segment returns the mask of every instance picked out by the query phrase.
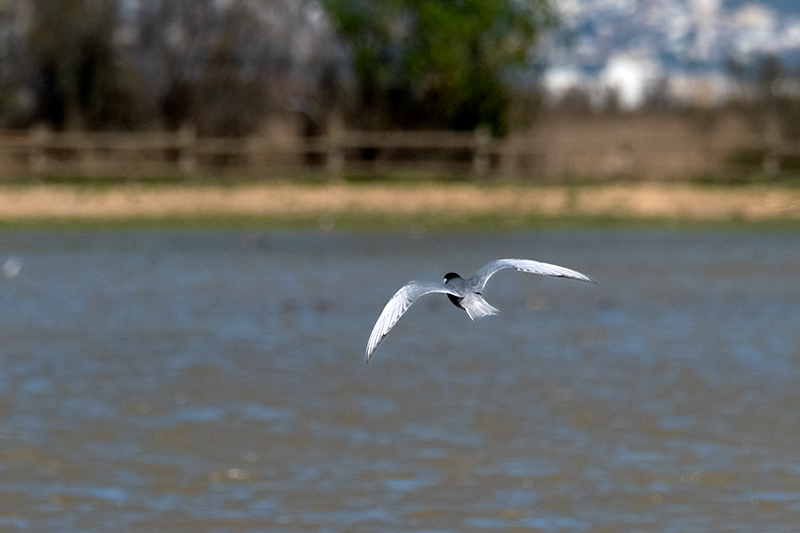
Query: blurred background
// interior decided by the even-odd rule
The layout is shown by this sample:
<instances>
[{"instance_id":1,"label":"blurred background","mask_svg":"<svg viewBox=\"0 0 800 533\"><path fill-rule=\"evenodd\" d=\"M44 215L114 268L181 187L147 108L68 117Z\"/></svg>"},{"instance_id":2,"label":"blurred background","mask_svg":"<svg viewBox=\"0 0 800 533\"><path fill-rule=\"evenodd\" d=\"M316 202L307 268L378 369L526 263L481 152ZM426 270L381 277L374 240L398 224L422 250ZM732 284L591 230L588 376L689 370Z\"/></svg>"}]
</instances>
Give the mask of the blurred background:
<instances>
[{"instance_id":1,"label":"blurred background","mask_svg":"<svg viewBox=\"0 0 800 533\"><path fill-rule=\"evenodd\" d=\"M800 5L792 0L0 0L0 531L349 532L796 532L800 523L800 195ZM517 256L558 264L590 275L597 285L504 271L495 275L482 294L504 314L474 322L440 295L427 296L411 307L365 366L363 353L373 324L394 292L409 280L436 281L451 270L468 277L492 259Z\"/></svg>"},{"instance_id":2,"label":"blurred background","mask_svg":"<svg viewBox=\"0 0 800 533\"><path fill-rule=\"evenodd\" d=\"M794 2L775 0L540 0L454 3L402 1L369 3L344 0L158 0L2 0L0 9L0 173L3 177L52 174L119 175L222 173L262 176L292 169L345 172L350 168L380 175L408 165L413 169L559 180L567 178L686 179L749 181L759 178L792 179L800 166L800 12ZM421 130L440 133L421 137L357 135L370 131L396 132Z\"/></svg>"}]
</instances>

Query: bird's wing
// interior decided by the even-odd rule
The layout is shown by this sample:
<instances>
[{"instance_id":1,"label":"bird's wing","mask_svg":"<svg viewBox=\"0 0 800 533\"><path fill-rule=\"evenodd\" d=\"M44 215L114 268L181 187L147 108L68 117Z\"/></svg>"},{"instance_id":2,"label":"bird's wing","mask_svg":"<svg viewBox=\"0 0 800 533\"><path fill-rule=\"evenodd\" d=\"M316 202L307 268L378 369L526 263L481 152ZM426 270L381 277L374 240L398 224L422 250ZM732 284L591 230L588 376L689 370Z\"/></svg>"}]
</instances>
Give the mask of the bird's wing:
<instances>
[{"instance_id":1,"label":"bird's wing","mask_svg":"<svg viewBox=\"0 0 800 533\"><path fill-rule=\"evenodd\" d=\"M379 344L415 300L421 296L431 293L448 293L458 296L459 294L452 289L441 283L422 283L412 281L398 290L385 306L376 323L369 338L366 349L365 362L369 361Z\"/></svg>"},{"instance_id":2,"label":"bird's wing","mask_svg":"<svg viewBox=\"0 0 800 533\"><path fill-rule=\"evenodd\" d=\"M519 271L556 277L561 277L594 283L589 277L576 271L555 265L531 260L519 259L500 259L491 262L480 269L470 280L481 290L492 275L502 269L509 268L513 268Z\"/></svg>"}]
</instances>

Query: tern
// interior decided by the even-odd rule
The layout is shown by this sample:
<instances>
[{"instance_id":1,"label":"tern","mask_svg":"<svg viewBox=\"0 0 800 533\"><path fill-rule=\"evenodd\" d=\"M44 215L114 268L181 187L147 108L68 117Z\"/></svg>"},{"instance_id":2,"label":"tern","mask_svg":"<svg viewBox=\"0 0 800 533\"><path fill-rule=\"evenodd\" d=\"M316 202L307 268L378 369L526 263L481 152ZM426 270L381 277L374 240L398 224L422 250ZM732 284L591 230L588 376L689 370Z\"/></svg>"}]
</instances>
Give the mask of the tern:
<instances>
[{"instance_id":1,"label":"tern","mask_svg":"<svg viewBox=\"0 0 800 533\"><path fill-rule=\"evenodd\" d=\"M498 271L507 268L512 268L518 271L555 277L559 277L594 283L589 277L581 273L561 266L524 259L498 259L487 264L468 280L453 272L447 273L441 283L411 281L398 290L385 306L372 330L366 347L365 362L369 362L378 346L392 328L411 305L421 296L432 293L444 293L455 306L465 311L474 322L485 316L498 314L501 312L484 300L481 293L490 277Z\"/></svg>"}]
</instances>

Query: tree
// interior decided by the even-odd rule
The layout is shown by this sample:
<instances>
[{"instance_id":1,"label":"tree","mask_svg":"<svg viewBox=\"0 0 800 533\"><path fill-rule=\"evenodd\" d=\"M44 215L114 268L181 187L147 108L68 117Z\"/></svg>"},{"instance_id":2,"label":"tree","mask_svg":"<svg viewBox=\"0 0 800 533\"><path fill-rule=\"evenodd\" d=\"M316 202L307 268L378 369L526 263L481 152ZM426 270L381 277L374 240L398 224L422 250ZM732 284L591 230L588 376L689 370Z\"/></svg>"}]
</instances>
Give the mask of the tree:
<instances>
[{"instance_id":1,"label":"tree","mask_svg":"<svg viewBox=\"0 0 800 533\"><path fill-rule=\"evenodd\" d=\"M0 126L13 123L23 127L42 120L59 129L124 129L161 127L175 129L190 121L201 135L245 135L258 130L267 115L290 113L296 100L314 100L315 89L331 85L324 81L338 58L329 24L315 0L160 0L144 1L110 0L0 0ZM20 95L31 95L26 114L18 113ZM326 97L317 98L316 108L325 107Z\"/></svg>"},{"instance_id":2,"label":"tree","mask_svg":"<svg viewBox=\"0 0 800 533\"><path fill-rule=\"evenodd\" d=\"M19 0L0 0L0 128L14 126L17 121L24 118L26 105L24 93L20 89L24 84L28 69L27 46L25 38L18 29L23 15L23 6Z\"/></svg>"},{"instance_id":3,"label":"tree","mask_svg":"<svg viewBox=\"0 0 800 533\"><path fill-rule=\"evenodd\" d=\"M353 68L358 84L358 114L362 118L360 126L369 128L394 127L412 128L441 127L469 130L481 125L488 126L495 135L502 135L507 130L508 88L503 78L508 69L526 66L529 51L534 44L540 31L554 23L555 19L549 0L322 0L323 5L340 34L351 46Z\"/></svg>"},{"instance_id":4,"label":"tree","mask_svg":"<svg viewBox=\"0 0 800 533\"><path fill-rule=\"evenodd\" d=\"M312 78L321 76L330 59L330 33L316 26L312 3L292 0L170 0L159 2L141 2L136 14L137 39L133 61L151 82L165 128L175 129L185 122L193 122L201 135L245 135L257 130L264 118L271 113L286 112L297 92L310 92L304 87L313 85Z\"/></svg>"},{"instance_id":5,"label":"tree","mask_svg":"<svg viewBox=\"0 0 800 533\"><path fill-rule=\"evenodd\" d=\"M795 140L800 138L800 99L797 89L800 84L800 72L787 67L779 56L772 54L766 54L752 58L748 61L729 59L727 65L728 74L734 79L739 87L739 97L732 103L746 112L755 127L764 131L766 136L770 128L775 128L771 134L778 133L781 138Z\"/></svg>"},{"instance_id":6,"label":"tree","mask_svg":"<svg viewBox=\"0 0 800 533\"><path fill-rule=\"evenodd\" d=\"M114 44L114 32L118 25L118 2L111 0L32 0L32 21L28 36L28 40L36 77L35 89L39 118L50 122L58 128L79 129L130 126L130 122L140 120L141 110L129 104L139 100L130 93L135 90L136 78L132 72L125 72L117 59Z\"/></svg>"}]
</instances>

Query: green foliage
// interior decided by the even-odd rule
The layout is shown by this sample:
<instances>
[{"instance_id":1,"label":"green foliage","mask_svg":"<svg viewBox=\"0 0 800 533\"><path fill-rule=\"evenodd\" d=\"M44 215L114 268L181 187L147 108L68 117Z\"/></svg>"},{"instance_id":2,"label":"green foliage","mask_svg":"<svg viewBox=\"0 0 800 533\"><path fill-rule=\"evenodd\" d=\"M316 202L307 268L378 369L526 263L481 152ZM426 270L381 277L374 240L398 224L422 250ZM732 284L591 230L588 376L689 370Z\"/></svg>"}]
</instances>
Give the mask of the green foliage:
<instances>
[{"instance_id":1,"label":"green foliage","mask_svg":"<svg viewBox=\"0 0 800 533\"><path fill-rule=\"evenodd\" d=\"M507 130L508 89L503 79L507 69L525 66L528 54L540 31L556 21L548 0L324 0L323 4L342 36L351 46L353 66L360 88L359 115L367 121L361 127L445 127L466 130L487 125L495 135L502 135Z\"/></svg>"}]
</instances>

